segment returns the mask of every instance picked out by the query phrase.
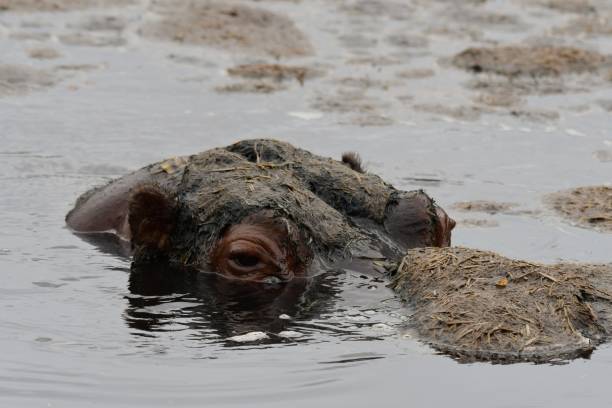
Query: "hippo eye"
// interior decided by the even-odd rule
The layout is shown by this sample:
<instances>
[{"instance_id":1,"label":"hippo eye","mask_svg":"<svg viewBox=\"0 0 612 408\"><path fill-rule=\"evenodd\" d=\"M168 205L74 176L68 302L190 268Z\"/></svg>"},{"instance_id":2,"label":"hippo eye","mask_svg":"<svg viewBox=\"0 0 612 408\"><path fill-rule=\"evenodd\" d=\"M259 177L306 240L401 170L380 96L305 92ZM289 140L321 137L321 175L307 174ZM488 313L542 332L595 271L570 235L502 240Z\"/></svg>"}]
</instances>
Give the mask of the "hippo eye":
<instances>
[{"instance_id":1,"label":"hippo eye","mask_svg":"<svg viewBox=\"0 0 612 408\"><path fill-rule=\"evenodd\" d=\"M258 265L260 261L259 257L251 254L241 253L233 254L230 258L234 263L241 267L248 268L252 268Z\"/></svg>"}]
</instances>

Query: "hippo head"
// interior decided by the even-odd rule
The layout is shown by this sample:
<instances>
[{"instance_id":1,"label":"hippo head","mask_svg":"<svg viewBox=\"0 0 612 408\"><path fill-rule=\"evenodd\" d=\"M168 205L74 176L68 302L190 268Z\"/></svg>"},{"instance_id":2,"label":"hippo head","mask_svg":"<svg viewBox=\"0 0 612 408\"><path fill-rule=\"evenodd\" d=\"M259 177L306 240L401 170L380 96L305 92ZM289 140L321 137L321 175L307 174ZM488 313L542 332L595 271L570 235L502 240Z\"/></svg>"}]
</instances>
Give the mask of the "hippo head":
<instances>
[{"instance_id":1,"label":"hippo head","mask_svg":"<svg viewBox=\"0 0 612 408\"><path fill-rule=\"evenodd\" d=\"M223 148L210 150L190 157L167 177L167 164L154 165L150 171L157 175L156 182L142 185L133 190L129 201L128 222L134 253L134 265L162 257L176 264L212 271L231 278L263 282L283 282L305 274L314 261L328 262L355 257L398 259L407 248L429 246L449 246L454 221L422 191L408 192L397 190L376 176L363 172L355 160L337 161L317 156L284 143L271 140L248 140Z\"/></svg>"}]
</instances>

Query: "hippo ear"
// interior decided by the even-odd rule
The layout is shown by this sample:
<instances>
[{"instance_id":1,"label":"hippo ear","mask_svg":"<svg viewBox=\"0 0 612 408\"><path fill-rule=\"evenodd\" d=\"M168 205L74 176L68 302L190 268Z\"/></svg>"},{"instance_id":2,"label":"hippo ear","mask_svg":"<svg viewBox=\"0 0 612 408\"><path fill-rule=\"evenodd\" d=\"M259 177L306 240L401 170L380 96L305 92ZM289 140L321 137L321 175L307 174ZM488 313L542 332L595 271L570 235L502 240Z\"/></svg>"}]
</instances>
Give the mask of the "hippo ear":
<instances>
[{"instance_id":1,"label":"hippo ear","mask_svg":"<svg viewBox=\"0 0 612 408\"><path fill-rule=\"evenodd\" d=\"M134 247L145 247L150 249L164 251L169 248L169 239L175 225L176 215L176 201L167 193L162 190L159 186L153 185L144 185L134 190L130 196L129 205L128 219L131 236L131 241Z\"/></svg>"},{"instance_id":2,"label":"hippo ear","mask_svg":"<svg viewBox=\"0 0 612 408\"><path fill-rule=\"evenodd\" d=\"M350 168L355 171L361 173L365 172L362 165L362 160L359 154L355 152L346 152L342 154L341 161Z\"/></svg>"}]
</instances>

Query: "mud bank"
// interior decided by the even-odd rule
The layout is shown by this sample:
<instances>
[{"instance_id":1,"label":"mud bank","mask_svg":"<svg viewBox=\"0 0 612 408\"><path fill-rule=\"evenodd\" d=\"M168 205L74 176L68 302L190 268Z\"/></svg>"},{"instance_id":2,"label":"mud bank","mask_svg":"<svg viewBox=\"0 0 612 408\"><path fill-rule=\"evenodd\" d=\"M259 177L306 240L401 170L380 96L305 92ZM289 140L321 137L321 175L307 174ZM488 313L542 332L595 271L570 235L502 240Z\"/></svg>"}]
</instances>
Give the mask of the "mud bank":
<instances>
[{"instance_id":1,"label":"mud bank","mask_svg":"<svg viewBox=\"0 0 612 408\"><path fill-rule=\"evenodd\" d=\"M313 47L304 33L298 29L288 17L254 7L216 2L203 2L186 0L180 1L155 1L152 8L159 16L158 20L145 23L139 32L146 38L192 44L202 44L230 50L236 49L262 55L267 55L279 58L306 56L313 53Z\"/></svg>"}]
</instances>

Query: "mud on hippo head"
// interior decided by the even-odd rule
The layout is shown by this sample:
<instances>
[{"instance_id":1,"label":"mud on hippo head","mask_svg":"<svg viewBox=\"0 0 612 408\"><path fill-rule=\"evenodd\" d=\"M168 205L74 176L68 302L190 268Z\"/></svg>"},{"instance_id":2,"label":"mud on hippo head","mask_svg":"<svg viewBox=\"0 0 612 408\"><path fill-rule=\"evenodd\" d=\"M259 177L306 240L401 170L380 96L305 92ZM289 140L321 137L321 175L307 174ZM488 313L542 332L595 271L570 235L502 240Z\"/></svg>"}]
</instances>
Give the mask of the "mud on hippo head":
<instances>
[{"instance_id":1,"label":"mud on hippo head","mask_svg":"<svg viewBox=\"0 0 612 408\"><path fill-rule=\"evenodd\" d=\"M177 160L172 160L149 166L152 181L134 189L130 195L127 216L134 253L134 265L161 258L173 263L217 272L231 278L270 282L288 281L294 277L304 275L314 261L326 262L360 256L396 259L408 248L431 246L449 246L454 221L422 191L408 192L397 190L374 175L363 172L355 156L345 156L343 161L327 159L275 140L248 140Z\"/></svg>"}]
</instances>

